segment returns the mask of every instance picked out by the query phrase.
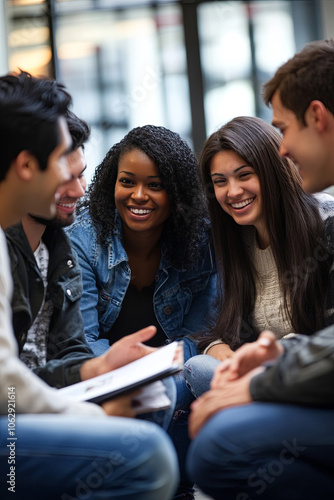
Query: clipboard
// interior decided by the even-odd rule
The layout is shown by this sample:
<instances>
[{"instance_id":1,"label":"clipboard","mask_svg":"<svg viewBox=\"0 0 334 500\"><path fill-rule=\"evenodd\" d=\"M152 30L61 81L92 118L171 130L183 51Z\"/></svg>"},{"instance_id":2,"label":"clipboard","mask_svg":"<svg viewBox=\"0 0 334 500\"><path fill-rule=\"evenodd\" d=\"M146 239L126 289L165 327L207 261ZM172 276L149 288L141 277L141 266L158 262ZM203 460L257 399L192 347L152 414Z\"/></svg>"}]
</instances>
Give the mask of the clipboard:
<instances>
[{"instance_id":1,"label":"clipboard","mask_svg":"<svg viewBox=\"0 0 334 500\"><path fill-rule=\"evenodd\" d=\"M117 369L99 376L59 389L63 396L70 397L72 400L84 402L83 401L95 403L100 405L106 401L128 393L169 376L175 375L183 369L183 341L175 341L145 356Z\"/></svg>"}]
</instances>

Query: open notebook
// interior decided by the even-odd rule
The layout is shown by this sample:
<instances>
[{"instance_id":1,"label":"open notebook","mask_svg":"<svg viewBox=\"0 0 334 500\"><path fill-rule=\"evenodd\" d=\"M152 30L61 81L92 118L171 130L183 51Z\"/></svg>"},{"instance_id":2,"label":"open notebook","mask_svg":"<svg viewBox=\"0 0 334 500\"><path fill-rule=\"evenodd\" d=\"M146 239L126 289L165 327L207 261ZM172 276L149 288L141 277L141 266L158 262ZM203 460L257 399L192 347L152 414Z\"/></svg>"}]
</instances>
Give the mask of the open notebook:
<instances>
[{"instance_id":1,"label":"open notebook","mask_svg":"<svg viewBox=\"0 0 334 500\"><path fill-rule=\"evenodd\" d=\"M108 400L143 387L142 391L134 400L136 412L141 413L148 411L155 411L169 407L171 403L165 392L165 385L161 382L157 382L166 377L178 373L183 367L183 341L172 343L160 348L144 357L115 370L91 379L60 389L61 393L77 401L85 401L100 404Z\"/></svg>"}]
</instances>

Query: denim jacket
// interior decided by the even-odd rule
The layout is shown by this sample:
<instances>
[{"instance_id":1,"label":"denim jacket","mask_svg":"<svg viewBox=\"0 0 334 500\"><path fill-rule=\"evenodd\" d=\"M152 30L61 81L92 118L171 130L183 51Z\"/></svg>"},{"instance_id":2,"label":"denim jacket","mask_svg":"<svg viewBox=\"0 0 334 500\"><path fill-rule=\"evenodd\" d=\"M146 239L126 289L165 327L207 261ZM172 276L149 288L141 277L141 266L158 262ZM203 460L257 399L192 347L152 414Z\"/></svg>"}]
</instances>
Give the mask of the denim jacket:
<instances>
[{"instance_id":1,"label":"denim jacket","mask_svg":"<svg viewBox=\"0 0 334 500\"><path fill-rule=\"evenodd\" d=\"M109 346L108 339L98 337L108 333L116 320L121 309L123 300L130 282L131 273L127 256L119 235L113 233L107 246L102 246L97 240L97 234L87 209L78 216L76 221L66 231L78 255L82 272L83 286L83 293L80 306L84 321L86 338L94 353L98 355L104 352ZM217 293L216 286L216 274L213 256L209 241L205 241L204 256L197 263L187 270L178 270L170 264L167 253L162 250L162 257L155 279L155 289L153 299L154 312L158 321L166 335L169 342L203 330L207 324L210 314L214 312ZM197 354L196 346L192 340L187 339L185 348L190 350L191 355ZM122 230L120 218L117 222L120 233Z\"/></svg>"}]
</instances>

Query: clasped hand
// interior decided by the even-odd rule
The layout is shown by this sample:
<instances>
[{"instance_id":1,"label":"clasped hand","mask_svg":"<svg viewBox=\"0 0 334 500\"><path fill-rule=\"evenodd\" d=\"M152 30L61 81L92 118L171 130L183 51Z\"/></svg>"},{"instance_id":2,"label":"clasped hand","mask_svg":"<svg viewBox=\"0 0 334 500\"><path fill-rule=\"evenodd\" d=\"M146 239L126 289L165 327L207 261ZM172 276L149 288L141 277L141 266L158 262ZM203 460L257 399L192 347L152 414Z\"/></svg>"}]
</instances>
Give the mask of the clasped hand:
<instances>
[{"instance_id":1,"label":"clasped hand","mask_svg":"<svg viewBox=\"0 0 334 500\"><path fill-rule=\"evenodd\" d=\"M217 367L211 383L211 390L204 394L191 405L191 414L189 418L189 434L191 438L194 438L208 419L221 410L228 407L250 403L252 400L250 392L250 382L253 377L264 370L263 364L267 361L276 359L279 355L283 353L283 347L276 340L274 332L266 331L261 333L257 341L251 343L245 344L239 348L231 358L225 360Z\"/></svg>"}]
</instances>

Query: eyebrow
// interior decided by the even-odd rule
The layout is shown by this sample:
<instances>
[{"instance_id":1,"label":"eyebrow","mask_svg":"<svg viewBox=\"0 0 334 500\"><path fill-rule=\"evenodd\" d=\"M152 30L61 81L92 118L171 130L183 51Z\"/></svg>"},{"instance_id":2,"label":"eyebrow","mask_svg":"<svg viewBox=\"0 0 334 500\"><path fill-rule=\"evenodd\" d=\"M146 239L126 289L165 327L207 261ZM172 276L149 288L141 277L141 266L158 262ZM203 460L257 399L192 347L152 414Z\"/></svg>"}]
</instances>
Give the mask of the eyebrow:
<instances>
[{"instance_id":1,"label":"eyebrow","mask_svg":"<svg viewBox=\"0 0 334 500\"><path fill-rule=\"evenodd\" d=\"M130 176L133 176L133 178L136 174L132 172L125 171L121 171L120 173L119 171L119 174L124 173ZM156 176L146 176L149 178L159 178L160 180L160 176L158 175Z\"/></svg>"},{"instance_id":2,"label":"eyebrow","mask_svg":"<svg viewBox=\"0 0 334 500\"><path fill-rule=\"evenodd\" d=\"M233 174L234 173L236 173L243 168L248 167L254 168L250 166L252 165L244 164L246 165L243 165L234 170ZM223 176L226 174L220 173L214 173L209 175L212 177L217 176Z\"/></svg>"}]
</instances>

